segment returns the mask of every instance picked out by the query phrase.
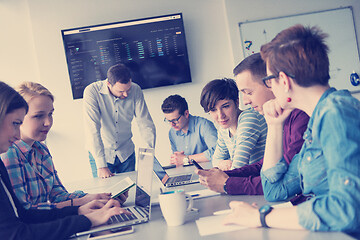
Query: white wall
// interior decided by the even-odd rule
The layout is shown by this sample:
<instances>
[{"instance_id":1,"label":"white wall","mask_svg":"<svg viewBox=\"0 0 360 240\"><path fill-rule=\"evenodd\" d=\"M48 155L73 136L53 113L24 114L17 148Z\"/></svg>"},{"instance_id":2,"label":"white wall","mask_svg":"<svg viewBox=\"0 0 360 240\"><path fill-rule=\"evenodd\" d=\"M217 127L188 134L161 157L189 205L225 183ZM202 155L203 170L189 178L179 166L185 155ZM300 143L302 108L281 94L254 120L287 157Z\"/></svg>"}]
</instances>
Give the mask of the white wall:
<instances>
[{"instance_id":1,"label":"white wall","mask_svg":"<svg viewBox=\"0 0 360 240\"><path fill-rule=\"evenodd\" d=\"M230 39L235 63L239 62L243 59L243 55L241 46L241 42L238 23L248 21L278 17L310 12L332 9L341 7L352 6L358 42L358 48L360 49L359 41L360 37L360 0L303 0L299 1L291 0L273 0L269 1L265 0L252 1L234 0L225 0L226 17L228 22Z\"/></svg>"},{"instance_id":2,"label":"white wall","mask_svg":"<svg viewBox=\"0 0 360 240\"><path fill-rule=\"evenodd\" d=\"M238 28L238 22L280 16L353 5L356 22L360 22L360 0L319 0L315 1L261 0L254 1L236 0L184 0L180 1L172 0L75 0L49 1L43 0L0 0L0 26L2 30L0 41L0 79L14 86L24 80L38 81L50 89L55 96L55 107L54 124L47 141L61 179L66 182L90 177L90 169L84 147L82 119L82 100L73 100L70 85L60 30L68 28L160 15L178 12L183 12L193 83L180 85L175 87L166 87L143 91L149 108L157 128L157 142L156 151L159 158L165 162L170 154L170 147L167 136L168 126L163 121L163 116L160 106L164 98L171 94L177 93L184 96L188 100L191 114L206 116L199 104L199 97L202 87L209 81L215 78L227 76L232 76L232 69L242 58L241 46ZM134 138L136 145L141 145L140 134L136 131ZM359 38L360 26L356 25L356 29Z\"/></svg>"},{"instance_id":3,"label":"white wall","mask_svg":"<svg viewBox=\"0 0 360 240\"><path fill-rule=\"evenodd\" d=\"M181 12L183 13L184 18L193 83L181 85L174 87L166 87L144 91L145 96L149 109L157 128L157 138L156 151L159 158L164 162L168 161L171 152L167 134L169 126L163 122L163 115L160 108L161 103L168 95L176 93L182 95L188 100L191 113L206 116L198 103L201 89L208 81L218 77L229 76L232 70L230 50L225 24L223 1L219 0L202 0L194 1L190 0L178 1L158 0L154 1L142 0L116 0L102 1L98 0L58 1L28 0L31 26L35 45L36 59L39 66L39 74L42 83L52 91L55 96L55 106L54 125L48 137L47 142L60 175L64 182L77 179L90 177L90 169L87 158L87 153L84 148L82 117L82 100L73 101L72 97L60 29L110 22ZM135 144L139 146L141 142L140 133L135 133Z\"/></svg>"},{"instance_id":4,"label":"white wall","mask_svg":"<svg viewBox=\"0 0 360 240\"><path fill-rule=\"evenodd\" d=\"M360 0L304 0L300 1L296 0L270 0L272 1L264 0L251 1L237 0L224 0L227 21L227 25L229 29L229 34L233 58L233 65L235 66L243 59L243 55L239 29L238 23L242 22L293 15L303 13L325 10L343 7L352 6L355 26L355 29L358 42L358 49L360 50ZM360 100L360 91L356 91L353 95Z\"/></svg>"},{"instance_id":5,"label":"white wall","mask_svg":"<svg viewBox=\"0 0 360 240\"><path fill-rule=\"evenodd\" d=\"M29 19L29 12L26 0L6 0L4 1L0 1L0 50L0 81L5 81L13 87L26 80L31 81L39 81L39 75L31 27L31 23Z\"/></svg>"}]
</instances>

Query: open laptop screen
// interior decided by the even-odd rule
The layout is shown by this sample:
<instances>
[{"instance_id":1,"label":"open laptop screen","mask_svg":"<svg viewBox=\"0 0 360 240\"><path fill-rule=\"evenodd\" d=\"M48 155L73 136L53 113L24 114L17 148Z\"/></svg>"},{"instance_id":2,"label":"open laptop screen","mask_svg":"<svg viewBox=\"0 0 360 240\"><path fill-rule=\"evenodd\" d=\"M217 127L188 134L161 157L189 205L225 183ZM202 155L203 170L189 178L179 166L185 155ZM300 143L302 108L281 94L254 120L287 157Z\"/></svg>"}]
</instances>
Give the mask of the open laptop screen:
<instances>
[{"instance_id":1,"label":"open laptop screen","mask_svg":"<svg viewBox=\"0 0 360 240\"><path fill-rule=\"evenodd\" d=\"M164 169L161 165L159 161L158 161L156 157L154 157L154 161L152 162L154 162L153 169L155 173L163 184L165 184L169 177L165 170Z\"/></svg>"},{"instance_id":2,"label":"open laptop screen","mask_svg":"<svg viewBox=\"0 0 360 240\"><path fill-rule=\"evenodd\" d=\"M138 174L137 175L137 182L135 200L135 204L136 206L140 206L146 208L150 208L151 202L150 196L151 194L152 175L152 171L148 170L153 168L154 149L144 148L139 148L139 152L138 156L137 167Z\"/></svg>"}]
</instances>

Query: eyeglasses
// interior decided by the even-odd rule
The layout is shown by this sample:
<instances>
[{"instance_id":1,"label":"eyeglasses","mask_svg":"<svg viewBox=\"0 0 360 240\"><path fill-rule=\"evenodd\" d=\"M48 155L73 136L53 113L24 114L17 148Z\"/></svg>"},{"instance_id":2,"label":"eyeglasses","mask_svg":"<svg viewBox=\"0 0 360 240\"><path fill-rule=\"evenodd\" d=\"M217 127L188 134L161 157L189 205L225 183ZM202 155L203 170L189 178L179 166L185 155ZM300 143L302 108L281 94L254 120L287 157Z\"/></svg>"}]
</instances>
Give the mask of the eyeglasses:
<instances>
[{"instance_id":1,"label":"eyeglasses","mask_svg":"<svg viewBox=\"0 0 360 240\"><path fill-rule=\"evenodd\" d=\"M278 78L274 75L271 75L264 77L262 80L264 84L267 88L271 88L271 79ZM295 79L295 76L291 74L287 74L286 72L282 71L283 72L288 76L294 79Z\"/></svg>"},{"instance_id":2,"label":"eyeglasses","mask_svg":"<svg viewBox=\"0 0 360 240\"><path fill-rule=\"evenodd\" d=\"M271 79L276 78L278 78L274 75L270 75L268 76L263 78L262 80L264 84L267 88L271 88Z\"/></svg>"},{"instance_id":3,"label":"eyeglasses","mask_svg":"<svg viewBox=\"0 0 360 240\"><path fill-rule=\"evenodd\" d=\"M180 121L178 120L184 115L180 115L177 119L169 120L165 118L164 117L164 122L171 124L176 124Z\"/></svg>"}]
</instances>

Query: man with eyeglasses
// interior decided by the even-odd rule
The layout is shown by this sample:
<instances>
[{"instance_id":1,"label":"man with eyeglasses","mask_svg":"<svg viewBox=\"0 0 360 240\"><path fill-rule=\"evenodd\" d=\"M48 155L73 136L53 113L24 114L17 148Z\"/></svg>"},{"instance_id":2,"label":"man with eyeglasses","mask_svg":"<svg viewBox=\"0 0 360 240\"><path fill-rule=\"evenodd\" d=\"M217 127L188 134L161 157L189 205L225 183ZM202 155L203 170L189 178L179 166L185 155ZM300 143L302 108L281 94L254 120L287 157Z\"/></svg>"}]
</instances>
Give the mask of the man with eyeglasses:
<instances>
[{"instance_id":1,"label":"man with eyeglasses","mask_svg":"<svg viewBox=\"0 0 360 240\"><path fill-rule=\"evenodd\" d=\"M185 99L179 95L171 95L164 100L161 107L165 116L164 121L170 124L172 128L169 131L169 139L173 153L170 158L170 164L178 166L190 164L190 159L193 159L198 162L206 162L211 161L216 145L217 139L217 131L213 123L207 119L189 114L188 105Z\"/></svg>"},{"instance_id":2,"label":"man with eyeglasses","mask_svg":"<svg viewBox=\"0 0 360 240\"><path fill-rule=\"evenodd\" d=\"M90 163L93 176L104 178L111 177L115 173L127 172L135 170L135 159L134 144L132 140L131 123L134 117L136 118L140 131L147 147L155 148L155 126L149 112L140 86L131 81L131 74L129 68L122 64L118 64L109 68L106 80L95 82L87 86L84 91L84 110L85 130L87 143L86 145L89 152Z\"/></svg>"}]
</instances>

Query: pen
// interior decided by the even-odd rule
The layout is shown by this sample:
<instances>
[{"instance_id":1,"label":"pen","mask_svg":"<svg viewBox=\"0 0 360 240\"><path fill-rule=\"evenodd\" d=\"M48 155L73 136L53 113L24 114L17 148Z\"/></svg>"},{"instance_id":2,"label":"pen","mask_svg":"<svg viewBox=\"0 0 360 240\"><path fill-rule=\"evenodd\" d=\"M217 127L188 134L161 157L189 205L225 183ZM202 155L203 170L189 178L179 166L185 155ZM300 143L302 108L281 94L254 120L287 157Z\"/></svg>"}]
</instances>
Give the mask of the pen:
<instances>
[{"instance_id":1,"label":"pen","mask_svg":"<svg viewBox=\"0 0 360 240\"><path fill-rule=\"evenodd\" d=\"M199 194L194 194L190 195L192 197L196 197L201 195Z\"/></svg>"},{"instance_id":2,"label":"pen","mask_svg":"<svg viewBox=\"0 0 360 240\"><path fill-rule=\"evenodd\" d=\"M227 209L219 211L213 213L213 215L219 215L228 214L232 212L232 209Z\"/></svg>"}]
</instances>

